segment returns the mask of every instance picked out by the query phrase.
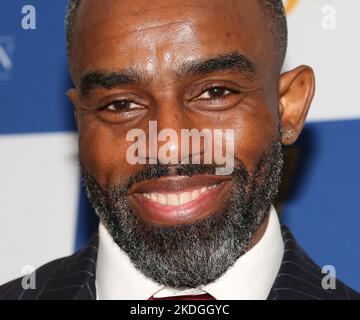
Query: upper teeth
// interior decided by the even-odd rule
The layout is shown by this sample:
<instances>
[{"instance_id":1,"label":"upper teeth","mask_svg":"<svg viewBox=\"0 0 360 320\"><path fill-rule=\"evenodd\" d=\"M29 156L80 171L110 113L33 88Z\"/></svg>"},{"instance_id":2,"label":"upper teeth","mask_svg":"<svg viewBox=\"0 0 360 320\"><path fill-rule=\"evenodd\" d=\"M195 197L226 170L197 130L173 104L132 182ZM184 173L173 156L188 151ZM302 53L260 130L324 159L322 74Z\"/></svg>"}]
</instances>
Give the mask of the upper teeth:
<instances>
[{"instance_id":1,"label":"upper teeth","mask_svg":"<svg viewBox=\"0 0 360 320\"><path fill-rule=\"evenodd\" d=\"M201 194L207 191L217 187L216 183L215 185L210 186L208 187L204 187L187 192L183 192L175 194L161 193L143 193L143 196L148 199L154 202L161 203L159 204L165 205L176 206L183 205L198 198Z\"/></svg>"}]
</instances>

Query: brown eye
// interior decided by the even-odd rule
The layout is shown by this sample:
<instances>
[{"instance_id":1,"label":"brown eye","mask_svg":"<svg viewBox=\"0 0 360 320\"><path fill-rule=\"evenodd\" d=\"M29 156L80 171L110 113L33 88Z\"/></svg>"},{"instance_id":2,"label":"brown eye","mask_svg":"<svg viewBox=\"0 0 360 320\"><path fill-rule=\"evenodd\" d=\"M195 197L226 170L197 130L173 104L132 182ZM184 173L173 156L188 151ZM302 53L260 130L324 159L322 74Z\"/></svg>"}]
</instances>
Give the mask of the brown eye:
<instances>
[{"instance_id":1,"label":"brown eye","mask_svg":"<svg viewBox=\"0 0 360 320\"><path fill-rule=\"evenodd\" d=\"M135 103L131 101L127 100L118 100L114 101L105 108L112 111L125 111L138 108L139 106Z\"/></svg>"},{"instance_id":2,"label":"brown eye","mask_svg":"<svg viewBox=\"0 0 360 320\"><path fill-rule=\"evenodd\" d=\"M220 97L226 94L227 92L227 90L223 87L214 87L208 90L209 92L209 96L215 98Z\"/></svg>"},{"instance_id":3,"label":"brown eye","mask_svg":"<svg viewBox=\"0 0 360 320\"><path fill-rule=\"evenodd\" d=\"M232 93L232 91L224 87L220 86L214 86L214 87L207 89L203 94L198 97L198 99L217 99L222 98Z\"/></svg>"}]
</instances>

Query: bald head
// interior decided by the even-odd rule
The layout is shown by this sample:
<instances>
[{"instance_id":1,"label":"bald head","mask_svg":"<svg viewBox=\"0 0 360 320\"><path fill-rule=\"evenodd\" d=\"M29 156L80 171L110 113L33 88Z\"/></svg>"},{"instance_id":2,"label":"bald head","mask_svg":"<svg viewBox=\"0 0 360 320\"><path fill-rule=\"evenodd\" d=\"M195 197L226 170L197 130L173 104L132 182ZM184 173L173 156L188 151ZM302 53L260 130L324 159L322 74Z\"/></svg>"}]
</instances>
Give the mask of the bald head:
<instances>
[{"instance_id":1,"label":"bald head","mask_svg":"<svg viewBox=\"0 0 360 320\"><path fill-rule=\"evenodd\" d=\"M287 26L287 22L284 8L282 0L258 0L264 9L264 21L266 21L266 24L272 34L274 38L275 49L277 53L279 66L281 67L284 61L286 53L287 47L288 35ZM76 16L77 10L82 0L68 0L68 5L66 19L66 43L68 55L69 57L71 52L73 39L74 31L76 24Z\"/></svg>"}]
</instances>

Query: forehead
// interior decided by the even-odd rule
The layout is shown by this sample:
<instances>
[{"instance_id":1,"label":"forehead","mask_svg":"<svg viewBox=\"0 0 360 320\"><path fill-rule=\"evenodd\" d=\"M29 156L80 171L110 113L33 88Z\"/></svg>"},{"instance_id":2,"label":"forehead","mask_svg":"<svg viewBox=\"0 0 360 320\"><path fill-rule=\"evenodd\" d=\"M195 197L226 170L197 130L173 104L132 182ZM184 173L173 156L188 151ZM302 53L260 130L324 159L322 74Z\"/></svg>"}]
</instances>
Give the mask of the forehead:
<instances>
[{"instance_id":1,"label":"forehead","mask_svg":"<svg viewBox=\"0 0 360 320\"><path fill-rule=\"evenodd\" d=\"M98 69L107 70L121 69L132 67L144 70L150 75L165 72L184 62L230 52L237 51L249 57L260 69L271 63L272 57L268 46L272 46L264 21L264 14L258 1L238 0L203 0L191 1L161 0L149 1L133 0L129 1L109 0L104 1L92 0L82 1L77 13L71 61L73 72L76 78L89 71Z\"/></svg>"}]
</instances>

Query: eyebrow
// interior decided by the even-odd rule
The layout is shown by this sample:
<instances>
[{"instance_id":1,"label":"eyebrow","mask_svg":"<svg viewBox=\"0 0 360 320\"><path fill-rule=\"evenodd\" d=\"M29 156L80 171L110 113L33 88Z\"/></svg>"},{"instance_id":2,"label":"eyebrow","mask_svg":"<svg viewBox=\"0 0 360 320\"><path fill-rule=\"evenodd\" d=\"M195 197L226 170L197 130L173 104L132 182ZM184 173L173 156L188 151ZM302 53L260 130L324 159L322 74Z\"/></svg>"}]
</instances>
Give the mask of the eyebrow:
<instances>
[{"instance_id":1,"label":"eyebrow","mask_svg":"<svg viewBox=\"0 0 360 320\"><path fill-rule=\"evenodd\" d=\"M202 59L185 62L181 65L179 69L176 73L179 78L198 75L204 75L215 72L232 70L247 76L252 76L256 74L255 64L246 56L237 52L232 52L232 53L220 55L209 59Z\"/></svg>"},{"instance_id":2,"label":"eyebrow","mask_svg":"<svg viewBox=\"0 0 360 320\"><path fill-rule=\"evenodd\" d=\"M188 77L195 76L204 75L222 71L234 71L243 74L248 77L254 76L256 73L256 69L254 63L246 56L237 52L231 52L233 53L219 55L206 59L199 59L185 62L174 72L175 76L178 80ZM91 71L81 78L80 83L80 90L82 95L87 95L91 89L99 88L112 89L118 87L142 83L146 83L152 81L146 75L138 70L130 68L123 70L119 70L110 72L102 71Z\"/></svg>"},{"instance_id":3,"label":"eyebrow","mask_svg":"<svg viewBox=\"0 0 360 320\"><path fill-rule=\"evenodd\" d=\"M142 82L144 78L138 71L130 68L126 70L119 70L111 72L97 71L91 71L81 78L80 83L80 90L82 95L87 95L91 89L99 88L112 89L112 88L135 84Z\"/></svg>"}]
</instances>

